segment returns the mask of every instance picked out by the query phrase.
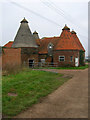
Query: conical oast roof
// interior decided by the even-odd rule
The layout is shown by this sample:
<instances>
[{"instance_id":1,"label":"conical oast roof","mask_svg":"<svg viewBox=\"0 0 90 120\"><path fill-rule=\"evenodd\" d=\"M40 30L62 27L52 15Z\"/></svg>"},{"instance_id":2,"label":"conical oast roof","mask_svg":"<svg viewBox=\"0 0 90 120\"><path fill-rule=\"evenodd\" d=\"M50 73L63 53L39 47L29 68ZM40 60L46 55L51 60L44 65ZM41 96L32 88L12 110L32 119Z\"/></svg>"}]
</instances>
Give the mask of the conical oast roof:
<instances>
[{"instance_id":1,"label":"conical oast roof","mask_svg":"<svg viewBox=\"0 0 90 120\"><path fill-rule=\"evenodd\" d=\"M80 48L77 43L73 36L72 35L71 31L70 33L70 28L68 28L65 24L65 26L62 30L62 32L60 36L60 40L59 40L57 45L55 46L55 50L80 50Z\"/></svg>"},{"instance_id":2,"label":"conical oast roof","mask_svg":"<svg viewBox=\"0 0 90 120\"><path fill-rule=\"evenodd\" d=\"M36 41L34 37L33 38L33 34L32 34L30 29L28 25L28 21L24 18L21 22L21 24L15 37L12 47L38 47L36 43Z\"/></svg>"},{"instance_id":3,"label":"conical oast roof","mask_svg":"<svg viewBox=\"0 0 90 120\"><path fill-rule=\"evenodd\" d=\"M39 36L37 32L35 30L33 34L33 35L35 39L39 39Z\"/></svg>"}]
</instances>

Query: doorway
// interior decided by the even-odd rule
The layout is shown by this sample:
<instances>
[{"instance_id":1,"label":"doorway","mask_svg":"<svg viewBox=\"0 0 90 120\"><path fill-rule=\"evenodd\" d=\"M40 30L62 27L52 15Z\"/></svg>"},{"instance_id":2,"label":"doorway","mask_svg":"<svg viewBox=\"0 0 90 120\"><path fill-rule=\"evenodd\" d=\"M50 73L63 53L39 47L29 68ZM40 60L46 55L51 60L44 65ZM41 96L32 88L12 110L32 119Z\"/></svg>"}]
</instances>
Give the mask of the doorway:
<instances>
[{"instance_id":1,"label":"doorway","mask_svg":"<svg viewBox=\"0 0 90 120\"><path fill-rule=\"evenodd\" d=\"M75 58L75 66L78 67L79 65L79 59L77 58Z\"/></svg>"},{"instance_id":2,"label":"doorway","mask_svg":"<svg viewBox=\"0 0 90 120\"><path fill-rule=\"evenodd\" d=\"M29 67L34 67L34 60L31 60L30 58L29 63Z\"/></svg>"}]
</instances>

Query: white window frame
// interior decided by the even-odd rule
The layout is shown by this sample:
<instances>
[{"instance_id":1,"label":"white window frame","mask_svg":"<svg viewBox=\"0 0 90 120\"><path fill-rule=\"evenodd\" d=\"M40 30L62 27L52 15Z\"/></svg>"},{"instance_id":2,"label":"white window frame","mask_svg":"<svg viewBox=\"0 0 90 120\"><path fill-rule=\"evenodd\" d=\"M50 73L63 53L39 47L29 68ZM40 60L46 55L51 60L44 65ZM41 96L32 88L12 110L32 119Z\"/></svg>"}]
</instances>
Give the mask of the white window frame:
<instances>
[{"instance_id":1,"label":"white window frame","mask_svg":"<svg viewBox=\"0 0 90 120\"><path fill-rule=\"evenodd\" d=\"M65 56L59 56L59 62L63 62L65 61ZM60 57L64 57L64 61L61 61L60 58Z\"/></svg>"}]
</instances>

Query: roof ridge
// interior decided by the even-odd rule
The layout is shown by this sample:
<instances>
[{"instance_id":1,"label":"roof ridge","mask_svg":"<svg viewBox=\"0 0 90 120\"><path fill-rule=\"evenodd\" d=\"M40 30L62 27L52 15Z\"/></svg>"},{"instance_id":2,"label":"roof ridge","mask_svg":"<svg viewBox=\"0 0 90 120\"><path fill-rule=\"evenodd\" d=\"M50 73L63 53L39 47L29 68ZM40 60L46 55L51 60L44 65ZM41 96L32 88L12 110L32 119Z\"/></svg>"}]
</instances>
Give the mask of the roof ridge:
<instances>
[{"instance_id":1,"label":"roof ridge","mask_svg":"<svg viewBox=\"0 0 90 120\"><path fill-rule=\"evenodd\" d=\"M60 38L60 36L56 37L47 37L43 38L43 40L46 39L58 38Z\"/></svg>"}]
</instances>

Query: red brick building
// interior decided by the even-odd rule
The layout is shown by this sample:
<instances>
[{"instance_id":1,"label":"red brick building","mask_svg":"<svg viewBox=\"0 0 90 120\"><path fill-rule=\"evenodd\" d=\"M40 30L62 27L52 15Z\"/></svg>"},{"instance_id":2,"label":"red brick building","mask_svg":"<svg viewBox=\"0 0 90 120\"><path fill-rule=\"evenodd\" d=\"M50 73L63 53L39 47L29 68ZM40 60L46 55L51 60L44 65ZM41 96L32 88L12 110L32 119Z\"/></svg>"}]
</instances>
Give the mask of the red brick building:
<instances>
[{"instance_id":1,"label":"red brick building","mask_svg":"<svg viewBox=\"0 0 90 120\"><path fill-rule=\"evenodd\" d=\"M24 18L21 22L20 28L19 29L13 42L8 42L4 47L6 48L3 48L4 52L2 56L3 62L4 63L2 64L13 63L20 65L25 64L29 66L31 66L37 62L43 62L49 63L52 65L55 63L57 63L58 66L79 66L80 64L80 57L82 58L82 56L80 56L80 52L81 50L83 53L83 58L86 56L85 55L85 50L79 40L75 31L70 31L70 27L69 29L65 24L65 26L62 30L62 31L61 35L57 37L53 37L47 38L39 39L38 33L35 31L32 35L32 33L28 25L28 21ZM84 59L83 60L83 64L84 63Z\"/></svg>"}]
</instances>

